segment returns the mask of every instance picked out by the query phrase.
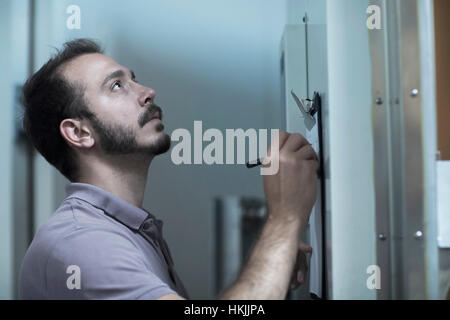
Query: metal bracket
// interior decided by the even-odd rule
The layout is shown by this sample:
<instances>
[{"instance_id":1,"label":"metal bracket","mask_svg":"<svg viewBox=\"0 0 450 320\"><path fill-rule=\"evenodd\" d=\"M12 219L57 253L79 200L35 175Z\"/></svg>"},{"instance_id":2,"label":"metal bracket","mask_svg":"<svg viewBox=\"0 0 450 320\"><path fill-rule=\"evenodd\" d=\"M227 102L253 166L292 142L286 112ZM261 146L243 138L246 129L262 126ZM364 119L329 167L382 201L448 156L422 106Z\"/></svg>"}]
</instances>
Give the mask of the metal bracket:
<instances>
[{"instance_id":1,"label":"metal bracket","mask_svg":"<svg viewBox=\"0 0 450 320\"><path fill-rule=\"evenodd\" d=\"M320 110L321 106L321 98L318 92L314 92L314 96L312 100L310 99L299 99L292 89L291 94L293 97L305 120L306 127L310 132L316 123L315 114Z\"/></svg>"}]
</instances>

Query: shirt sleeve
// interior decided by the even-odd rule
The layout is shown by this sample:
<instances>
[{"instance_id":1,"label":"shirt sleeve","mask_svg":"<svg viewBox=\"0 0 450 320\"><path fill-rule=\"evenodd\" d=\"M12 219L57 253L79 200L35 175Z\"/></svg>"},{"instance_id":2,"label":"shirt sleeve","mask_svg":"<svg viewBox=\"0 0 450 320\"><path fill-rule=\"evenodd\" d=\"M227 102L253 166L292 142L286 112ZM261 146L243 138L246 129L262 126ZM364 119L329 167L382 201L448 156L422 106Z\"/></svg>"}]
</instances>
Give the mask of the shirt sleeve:
<instances>
[{"instance_id":1,"label":"shirt sleeve","mask_svg":"<svg viewBox=\"0 0 450 320\"><path fill-rule=\"evenodd\" d=\"M137 299L157 299L165 294L178 294L153 273L144 263L142 254L132 241L122 234L109 230L80 228L63 238L60 243L56 243L48 258L46 270L47 295L48 299L112 299L116 300Z\"/></svg>"}]
</instances>

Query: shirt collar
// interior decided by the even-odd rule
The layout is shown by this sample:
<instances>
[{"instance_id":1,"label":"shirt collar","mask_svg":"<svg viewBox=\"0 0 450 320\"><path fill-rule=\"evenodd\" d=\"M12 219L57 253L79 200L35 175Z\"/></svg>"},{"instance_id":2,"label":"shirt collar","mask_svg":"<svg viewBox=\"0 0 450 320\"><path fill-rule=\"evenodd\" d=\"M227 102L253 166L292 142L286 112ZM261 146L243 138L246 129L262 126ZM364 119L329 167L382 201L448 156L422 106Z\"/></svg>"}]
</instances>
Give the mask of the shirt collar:
<instances>
[{"instance_id":1,"label":"shirt collar","mask_svg":"<svg viewBox=\"0 0 450 320\"><path fill-rule=\"evenodd\" d=\"M162 221L157 219L149 212L143 208L139 208L105 190L90 184L80 183L70 183L65 186L67 195L66 199L71 198L77 198L83 200L100 209L120 222L134 230L138 230L146 220L154 220L160 232L162 232Z\"/></svg>"}]
</instances>

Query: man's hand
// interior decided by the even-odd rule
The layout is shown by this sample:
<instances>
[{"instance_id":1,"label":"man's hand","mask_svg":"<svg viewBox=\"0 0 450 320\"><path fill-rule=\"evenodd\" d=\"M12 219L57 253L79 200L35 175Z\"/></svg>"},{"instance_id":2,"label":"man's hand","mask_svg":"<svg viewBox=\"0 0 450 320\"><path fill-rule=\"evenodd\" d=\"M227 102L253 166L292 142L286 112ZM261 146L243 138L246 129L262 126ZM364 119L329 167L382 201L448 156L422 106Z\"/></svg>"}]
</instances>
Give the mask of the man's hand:
<instances>
[{"instance_id":1,"label":"man's hand","mask_svg":"<svg viewBox=\"0 0 450 320\"><path fill-rule=\"evenodd\" d=\"M279 152L271 152L274 145L273 141L263 162L272 161L279 161L279 172L275 175L264 175L263 179L269 218L275 218L288 223L300 220L303 227L307 225L316 197L318 158L313 148L303 136L299 134L290 134L280 130L279 135Z\"/></svg>"},{"instance_id":2,"label":"man's hand","mask_svg":"<svg viewBox=\"0 0 450 320\"><path fill-rule=\"evenodd\" d=\"M269 166L268 162L277 161L280 167L276 175L263 175L264 189L268 211L268 216L259 238L250 255L246 264L234 284L221 295L221 299L231 299L235 300L248 299L284 299L290 286L291 278L297 259L298 260L296 276L300 270L300 279L304 281L306 272L304 254L304 249L307 253L310 248L298 244L302 233L306 227L316 198L318 159L311 145L299 134L289 134L280 130L279 141L273 141L267 155L263 161L264 166ZM278 148L277 152L270 152Z\"/></svg>"},{"instance_id":3,"label":"man's hand","mask_svg":"<svg viewBox=\"0 0 450 320\"><path fill-rule=\"evenodd\" d=\"M308 268L306 257L306 253L312 253L312 247L300 240L296 263L292 274L290 286L290 290L295 290L306 281L307 274Z\"/></svg>"}]
</instances>

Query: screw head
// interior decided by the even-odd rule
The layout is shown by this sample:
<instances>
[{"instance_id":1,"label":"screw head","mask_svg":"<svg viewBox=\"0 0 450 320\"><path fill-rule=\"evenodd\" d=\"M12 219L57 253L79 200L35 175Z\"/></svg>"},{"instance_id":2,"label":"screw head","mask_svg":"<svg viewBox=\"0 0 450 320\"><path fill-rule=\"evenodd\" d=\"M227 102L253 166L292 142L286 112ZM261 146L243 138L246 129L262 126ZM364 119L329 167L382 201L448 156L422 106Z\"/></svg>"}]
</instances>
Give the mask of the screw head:
<instances>
[{"instance_id":1,"label":"screw head","mask_svg":"<svg viewBox=\"0 0 450 320\"><path fill-rule=\"evenodd\" d=\"M416 240L421 240L423 237L423 233L419 230L415 232L414 236Z\"/></svg>"},{"instance_id":2,"label":"screw head","mask_svg":"<svg viewBox=\"0 0 450 320\"><path fill-rule=\"evenodd\" d=\"M419 90L417 89L412 89L411 92L411 96L413 97L417 97L419 93Z\"/></svg>"},{"instance_id":3,"label":"screw head","mask_svg":"<svg viewBox=\"0 0 450 320\"><path fill-rule=\"evenodd\" d=\"M379 99L378 97L375 101L377 105L382 105L383 103L383 99L379 97Z\"/></svg>"},{"instance_id":4,"label":"screw head","mask_svg":"<svg viewBox=\"0 0 450 320\"><path fill-rule=\"evenodd\" d=\"M387 239L386 235L382 233L381 232L378 236L379 240L382 240L383 241Z\"/></svg>"}]
</instances>

